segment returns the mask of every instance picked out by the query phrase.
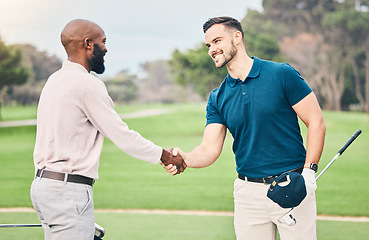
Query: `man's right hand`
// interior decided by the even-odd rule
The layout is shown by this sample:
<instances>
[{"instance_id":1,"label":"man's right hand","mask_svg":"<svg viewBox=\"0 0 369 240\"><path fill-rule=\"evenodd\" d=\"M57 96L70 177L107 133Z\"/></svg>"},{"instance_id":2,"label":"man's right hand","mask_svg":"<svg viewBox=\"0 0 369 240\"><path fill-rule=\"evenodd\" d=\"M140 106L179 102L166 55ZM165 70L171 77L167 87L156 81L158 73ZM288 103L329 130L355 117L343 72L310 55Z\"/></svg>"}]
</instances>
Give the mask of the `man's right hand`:
<instances>
[{"instance_id":1,"label":"man's right hand","mask_svg":"<svg viewBox=\"0 0 369 240\"><path fill-rule=\"evenodd\" d=\"M166 165L164 165L161 161L161 164L168 173L174 176L175 175L179 174L180 173L177 168L177 167L172 164ZM185 158L186 157L185 153L178 148L175 148L172 153L174 155L172 156L177 156L177 155L181 156L184 160L184 161L186 165ZM187 165L186 166L187 168Z\"/></svg>"},{"instance_id":2,"label":"man's right hand","mask_svg":"<svg viewBox=\"0 0 369 240\"><path fill-rule=\"evenodd\" d=\"M185 170L187 166L183 158L180 154L176 154L176 156L173 155L173 149L163 149L162 155L161 158L161 162L166 166L170 165L175 166L177 170L177 174L181 173Z\"/></svg>"}]
</instances>

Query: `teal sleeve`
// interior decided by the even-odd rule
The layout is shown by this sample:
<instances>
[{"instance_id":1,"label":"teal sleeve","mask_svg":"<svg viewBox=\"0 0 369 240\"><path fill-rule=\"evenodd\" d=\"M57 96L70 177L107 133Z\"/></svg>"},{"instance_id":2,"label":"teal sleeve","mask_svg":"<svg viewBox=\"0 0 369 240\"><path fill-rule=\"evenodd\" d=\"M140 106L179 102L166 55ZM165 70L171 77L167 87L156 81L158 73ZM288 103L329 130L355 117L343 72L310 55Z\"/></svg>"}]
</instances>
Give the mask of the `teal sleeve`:
<instances>
[{"instance_id":1,"label":"teal sleeve","mask_svg":"<svg viewBox=\"0 0 369 240\"><path fill-rule=\"evenodd\" d=\"M217 97L218 89L212 91L209 97L206 109L207 112L206 117L207 120L206 125L214 123L224 124L224 122L220 114L219 110L217 106Z\"/></svg>"},{"instance_id":2,"label":"teal sleeve","mask_svg":"<svg viewBox=\"0 0 369 240\"><path fill-rule=\"evenodd\" d=\"M285 92L287 100L291 106L293 106L299 102L309 94L313 91L311 89L306 82L301 76L298 71L296 71L293 67L286 63L284 64L283 65L283 73L285 85Z\"/></svg>"}]
</instances>

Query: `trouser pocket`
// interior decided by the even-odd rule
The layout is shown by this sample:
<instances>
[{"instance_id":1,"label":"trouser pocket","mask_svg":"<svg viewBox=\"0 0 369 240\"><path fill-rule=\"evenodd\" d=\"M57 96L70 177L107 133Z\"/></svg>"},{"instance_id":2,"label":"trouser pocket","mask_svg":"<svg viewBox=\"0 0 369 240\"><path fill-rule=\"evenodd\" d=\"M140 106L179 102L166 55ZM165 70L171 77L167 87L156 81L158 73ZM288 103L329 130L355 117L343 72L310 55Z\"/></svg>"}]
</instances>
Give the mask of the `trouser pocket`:
<instances>
[{"instance_id":1,"label":"trouser pocket","mask_svg":"<svg viewBox=\"0 0 369 240\"><path fill-rule=\"evenodd\" d=\"M92 189L89 189L91 188L87 186L83 186L83 188L79 189L76 194L76 209L78 213L79 216L81 216L92 203Z\"/></svg>"}]
</instances>

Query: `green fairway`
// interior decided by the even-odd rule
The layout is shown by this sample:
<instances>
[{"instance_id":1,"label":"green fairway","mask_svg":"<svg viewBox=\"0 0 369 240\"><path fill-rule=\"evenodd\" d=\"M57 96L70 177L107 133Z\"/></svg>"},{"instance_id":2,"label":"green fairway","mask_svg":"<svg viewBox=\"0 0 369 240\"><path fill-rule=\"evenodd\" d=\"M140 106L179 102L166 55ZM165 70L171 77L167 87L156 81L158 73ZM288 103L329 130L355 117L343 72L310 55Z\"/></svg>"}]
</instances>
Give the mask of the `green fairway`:
<instances>
[{"instance_id":1,"label":"green fairway","mask_svg":"<svg viewBox=\"0 0 369 240\"><path fill-rule=\"evenodd\" d=\"M231 149L232 137L228 134L221 157L212 166L202 169L188 169L182 174L174 177L167 174L160 165L154 165L134 159L128 156L115 146L110 140L106 139L102 153L99 171L100 178L94 186L95 208L189 209L220 210L233 211L233 182L236 177L234 156ZM324 112L327 128L326 142L320 166L320 171L330 161L342 146L359 127L363 132L359 137L322 177L318 182L317 197L319 214L369 216L369 206L367 202L369 192L365 183L369 180L369 153L367 149L369 141L369 116L359 113L335 112ZM36 126L20 127L0 128L0 159L2 166L0 177L1 183L0 190L7 193L0 200L0 207L32 207L29 198L29 187L32 181L34 172L32 156ZM172 109L175 113L134 119L125 119L129 126L157 144L166 147L179 147L186 151L191 150L200 143L205 125L205 104L185 105L162 105L163 108ZM118 109L125 109L129 112L133 111L134 106L118 107ZM160 105L148 105L148 108L160 108ZM306 128L302 126L302 133L306 135ZM139 105L138 109L143 110L144 106ZM17 107L15 111L22 111Z\"/></svg>"},{"instance_id":2,"label":"green fairway","mask_svg":"<svg viewBox=\"0 0 369 240\"><path fill-rule=\"evenodd\" d=\"M35 119L37 114L37 105L33 105L31 106L1 106L1 111L2 121L19 120L31 119Z\"/></svg>"},{"instance_id":3,"label":"green fairway","mask_svg":"<svg viewBox=\"0 0 369 240\"><path fill-rule=\"evenodd\" d=\"M174 177L167 174L160 165L154 165L131 158L116 147L110 140L106 139L102 153L99 171L100 178L94 186L95 209L113 208L132 209L167 209L233 211L233 182L236 176L234 156L232 152L232 137L228 134L221 157L212 166L202 169L187 169L184 173ZM361 113L335 112L324 112L327 128L326 142L318 172L322 170L357 129L362 129L363 133L358 138L318 181L317 198L318 214L336 215L369 216L369 191L366 183L369 179L369 153L367 149L369 141L369 116ZM119 239L121 233L129 239L143 239L149 236L156 236L150 239L178 239L234 239L232 217L164 216L132 214L97 213L97 222L105 225L109 233L109 239ZM34 171L32 156L36 130L35 126L0 128L0 159L2 166L0 173L0 190L2 194L0 201L0 207L31 207L29 192L30 185L33 179ZM205 124L205 104L185 105L162 105L163 109L171 109L175 113L132 119L124 119L130 128L139 132L143 136L164 147L179 147L188 152L200 144ZM369 223L350 223L319 221L318 226L319 239L366 239L362 236L369 236ZM13 213L0 213L0 222L35 222L37 219L34 214L29 218ZM37 234L38 229L13 229L11 234L25 232L27 239L32 239L33 234L28 238L27 232ZM134 112L135 106L117 106L119 113ZM176 220L185 225L180 229L172 229ZM14 119L27 119L33 116L25 114ZM200 237L202 233L213 234L210 238ZM161 105L149 105L145 108L161 108ZM354 232L358 237L349 238L349 234ZM139 105L136 110L144 110L145 106ZM4 118L8 120L13 118L4 113ZM302 126L303 135L306 136L306 128ZM179 238L180 233L186 233L183 238ZM23 114L12 113L17 116ZM16 108L17 112L22 108ZM18 239L12 237L6 239Z\"/></svg>"},{"instance_id":4,"label":"green fairway","mask_svg":"<svg viewBox=\"0 0 369 240\"><path fill-rule=\"evenodd\" d=\"M147 239L158 240L171 240L175 239L182 240L202 240L206 239L211 240L231 240L235 239L233 227L233 217L229 216L208 216L186 215L175 215L120 213L96 213L96 222L106 230L106 236L102 239L113 240L143 240ZM325 221L318 221L317 227L318 237L319 240L345 240L349 239L362 240L368 239L369 230L369 223L365 222L364 223ZM1 239L23 240L21 239L34 240L43 239L43 232L42 228L0 228ZM0 224L7 223L20 224L29 223L38 224L39 222L35 213L0 213Z\"/></svg>"}]
</instances>

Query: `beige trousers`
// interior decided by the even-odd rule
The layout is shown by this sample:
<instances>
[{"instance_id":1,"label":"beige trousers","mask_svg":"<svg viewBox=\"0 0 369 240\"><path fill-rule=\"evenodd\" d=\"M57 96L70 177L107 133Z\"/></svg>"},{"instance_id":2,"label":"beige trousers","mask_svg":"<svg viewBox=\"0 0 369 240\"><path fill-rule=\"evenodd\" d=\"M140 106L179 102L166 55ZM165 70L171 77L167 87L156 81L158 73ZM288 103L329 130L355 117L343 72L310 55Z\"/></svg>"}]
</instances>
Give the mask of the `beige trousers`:
<instances>
[{"instance_id":1,"label":"beige trousers","mask_svg":"<svg viewBox=\"0 0 369 240\"><path fill-rule=\"evenodd\" d=\"M36 177L33 182L31 188L31 200L44 230L45 240L90 240L94 239L95 223L93 200L93 190L91 186L84 184L66 182Z\"/></svg>"},{"instance_id":2,"label":"beige trousers","mask_svg":"<svg viewBox=\"0 0 369 240\"><path fill-rule=\"evenodd\" d=\"M316 206L315 193L308 195L299 206L295 207L293 211L293 214L297 222L294 226L289 226L284 223L279 223L278 219L290 210L282 208L267 197L267 193L269 186L261 183L248 182L237 178L234 183L234 201L235 205L234 216L234 224L237 240L276 240L276 231L278 230L281 240L316 240Z\"/></svg>"}]
</instances>

